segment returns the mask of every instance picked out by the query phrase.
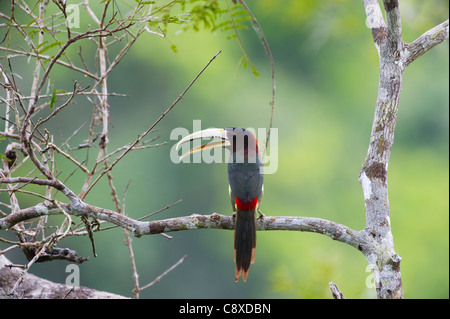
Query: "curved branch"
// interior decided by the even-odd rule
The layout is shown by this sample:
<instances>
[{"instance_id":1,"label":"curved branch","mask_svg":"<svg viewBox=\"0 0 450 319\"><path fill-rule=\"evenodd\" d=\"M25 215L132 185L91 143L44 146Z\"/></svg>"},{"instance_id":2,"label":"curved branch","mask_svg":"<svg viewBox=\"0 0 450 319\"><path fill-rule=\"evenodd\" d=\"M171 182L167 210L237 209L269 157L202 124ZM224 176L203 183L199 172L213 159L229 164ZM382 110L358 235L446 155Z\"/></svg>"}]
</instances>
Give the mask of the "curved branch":
<instances>
[{"instance_id":1,"label":"curved branch","mask_svg":"<svg viewBox=\"0 0 450 319\"><path fill-rule=\"evenodd\" d=\"M77 205L79 201L76 195L60 181L54 178L46 180L34 178L16 177L6 177L4 178L0 178L0 184L4 183L5 184L19 183L43 185L44 186L50 186L61 192L70 199L73 205Z\"/></svg>"},{"instance_id":2,"label":"curved branch","mask_svg":"<svg viewBox=\"0 0 450 319\"><path fill-rule=\"evenodd\" d=\"M24 275L21 285L14 290L14 293L9 293L12 291L15 284L22 274L21 270L11 266L12 263L4 256L0 256L0 278L2 279L0 282L0 298L3 299L13 298L32 299L122 299L126 297L112 293L92 289L84 287L74 287L49 281L28 273Z\"/></svg>"},{"instance_id":3,"label":"curved branch","mask_svg":"<svg viewBox=\"0 0 450 319\"><path fill-rule=\"evenodd\" d=\"M449 38L449 19L443 22L435 27L429 30L419 37L414 41L410 43L405 43L405 53L404 57L405 61L405 67L414 61L419 57L435 46L441 43Z\"/></svg>"},{"instance_id":4,"label":"curved branch","mask_svg":"<svg viewBox=\"0 0 450 319\"><path fill-rule=\"evenodd\" d=\"M135 237L179 231L203 229L217 229L234 230L234 221L233 217L215 213L208 215L193 214L189 216L185 216L161 220L151 221L140 221L110 210L86 204L80 205L73 207L69 204L59 203L41 203L39 204L16 212L8 215L0 219L0 229L6 229L11 227L20 222L47 215L63 214L61 208L68 214L76 216L87 216L108 222L131 231ZM292 216L267 216L258 219L257 226L259 231L266 231L281 230L290 231L313 232L327 236L334 240L348 244L364 252L370 248L371 244L371 240L366 230L356 231L344 225L320 218Z\"/></svg>"}]
</instances>

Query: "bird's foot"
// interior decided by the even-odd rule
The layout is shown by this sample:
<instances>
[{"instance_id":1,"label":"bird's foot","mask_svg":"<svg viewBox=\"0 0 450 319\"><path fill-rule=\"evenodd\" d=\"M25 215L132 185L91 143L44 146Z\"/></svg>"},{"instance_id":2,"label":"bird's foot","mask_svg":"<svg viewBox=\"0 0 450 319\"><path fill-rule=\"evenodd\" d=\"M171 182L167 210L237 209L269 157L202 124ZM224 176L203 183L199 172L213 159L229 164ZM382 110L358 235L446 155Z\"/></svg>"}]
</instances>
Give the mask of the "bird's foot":
<instances>
[{"instance_id":1,"label":"bird's foot","mask_svg":"<svg viewBox=\"0 0 450 319\"><path fill-rule=\"evenodd\" d=\"M258 211L259 215L258 219L261 219L265 217L265 216L259 209Z\"/></svg>"}]
</instances>

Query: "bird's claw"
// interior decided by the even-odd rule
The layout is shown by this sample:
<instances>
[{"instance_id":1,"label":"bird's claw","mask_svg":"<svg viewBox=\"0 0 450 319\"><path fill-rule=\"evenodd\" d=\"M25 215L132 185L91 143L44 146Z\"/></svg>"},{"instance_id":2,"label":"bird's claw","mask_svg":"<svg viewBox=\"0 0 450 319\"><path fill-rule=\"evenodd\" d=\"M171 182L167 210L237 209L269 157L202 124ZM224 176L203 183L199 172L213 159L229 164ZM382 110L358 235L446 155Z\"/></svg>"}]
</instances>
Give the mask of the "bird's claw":
<instances>
[{"instance_id":1,"label":"bird's claw","mask_svg":"<svg viewBox=\"0 0 450 319\"><path fill-rule=\"evenodd\" d=\"M258 211L259 215L258 219L261 219L265 217L265 216L259 209Z\"/></svg>"}]
</instances>

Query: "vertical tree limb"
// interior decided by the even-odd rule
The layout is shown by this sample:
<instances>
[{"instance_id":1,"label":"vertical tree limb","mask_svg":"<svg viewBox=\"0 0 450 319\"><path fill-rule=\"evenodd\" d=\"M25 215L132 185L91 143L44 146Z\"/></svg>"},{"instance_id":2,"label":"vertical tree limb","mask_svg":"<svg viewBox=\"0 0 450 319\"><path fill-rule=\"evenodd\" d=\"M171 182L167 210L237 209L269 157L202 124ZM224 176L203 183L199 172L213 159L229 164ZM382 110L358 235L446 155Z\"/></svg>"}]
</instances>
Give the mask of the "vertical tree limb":
<instances>
[{"instance_id":1,"label":"vertical tree limb","mask_svg":"<svg viewBox=\"0 0 450 319\"><path fill-rule=\"evenodd\" d=\"M373 273L378 297L383 298L402 298L403 294L400 270L400 257L395 253L393 239L391 231L387 182L387 171L392 145L394 141L394 132L397 115L403 70L399 62L402 43L401 38L401 25L398 5L398 1L383 1L385 7L387 24L370 25L374 42L378 50L380 67L378 94L375 108L375 112L368 151L360 173L359 180L363 188L366 213L366 229L373 237L379 246L364 253ZM381 14L377 1L364 1L366 14ZM395 267L387 266L394 255L397 262ZM379 16L375 18L369 15L367 17L379 22Z\"/></svg>"},{"instance_id":2,"label":"vertical tree limb","mask_svg":"<svg viewBox=\"0 0 450 319\"><path fill-rule=\"evenodd\" d=\"M403 298L403 293L400 266L401 257L395 252L393 238L391 230L387 180L387 171L393 142L403 75L405 69L412 61L412 57L417 57L427 51L418 46L418 43L422 43L431 37L431 34L438 35L429 47L433 46L448 38L448 21L431 30L410 45L406 45L402 40L402 27L398 0L383 0L386 19L385 24L377 0L363 0L367 19L367 26L371 29L373 40L378 52L380 69L378 93L368 151L360 173L359 180L363 189L366 213L366 225L365 229L375 240L374 245L363 252L372 270L376 286L378 298Z\"/></svg>"}]
</instances>

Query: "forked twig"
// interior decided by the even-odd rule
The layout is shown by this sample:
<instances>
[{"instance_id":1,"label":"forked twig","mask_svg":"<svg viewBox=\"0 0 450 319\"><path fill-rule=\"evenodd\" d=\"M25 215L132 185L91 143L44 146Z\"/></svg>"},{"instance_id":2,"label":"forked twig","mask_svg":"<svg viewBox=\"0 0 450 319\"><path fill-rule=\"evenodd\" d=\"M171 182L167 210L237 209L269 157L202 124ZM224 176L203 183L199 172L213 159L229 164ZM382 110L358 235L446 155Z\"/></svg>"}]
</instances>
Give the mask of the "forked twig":
<instances>
[{"instance_id":1,"label":"forked twig","mask_svg":"<svg viewBox=\"0 0 450 319\"><path fill-rule=\"evenodd\" d=\"M185 89L178 97L161 115L146 131L142 134L121 154L99 175L89 187L83 195L83 199L90 191L101 178L107 173L112 170L115 165L135 146L148 134L152 131L155 126L164 118L183 97L201 75L206 69L221 52L221 50L215 54L203 68L195 77Z\"/></svg>"},{"instance_id":2,"label":"forked twig","mask_svg":"<svg viewBox=\"0 0 450 319\"><path fill-rule=\"evenodd\" d=\"M144 286L139 288L139 292L140 292L151 287L152 286L157 283L170 272L180 265L187 257L187 255L185 255L173 265L165 271L159 276L153 280L153 281L148 284Z\"/></svg>"}]
</instances>

